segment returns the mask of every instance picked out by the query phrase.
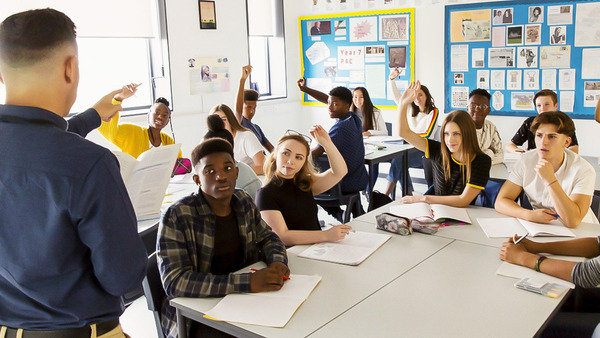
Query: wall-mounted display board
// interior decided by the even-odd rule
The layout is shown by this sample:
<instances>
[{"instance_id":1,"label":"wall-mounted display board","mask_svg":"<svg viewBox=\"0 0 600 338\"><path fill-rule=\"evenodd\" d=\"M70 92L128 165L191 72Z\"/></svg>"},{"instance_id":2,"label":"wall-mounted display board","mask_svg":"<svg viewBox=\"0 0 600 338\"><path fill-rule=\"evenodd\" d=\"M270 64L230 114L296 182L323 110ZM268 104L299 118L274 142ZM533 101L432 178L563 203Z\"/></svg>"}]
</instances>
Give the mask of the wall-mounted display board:
<instances>
[{"instance_id":1,"label":"wall-mounted display board","mask_svg":"<svg viewBox=\"0 0 600 338\"><path fill-rule=\"evenodd\" d=\"M302 56L302 73L309 87L328 93L333 87L342 86L349 88L366 87L372 100L378 108L395 108L394 96L388 81L391 69L399 68L400 75L395 81L401 92L414 78L414 8L382 11L374 11L314 16L299 17L299 27ZM310 96L303 94L303 104L310 105L320 104Z\"/></svg>"},{"instance_id":2,"label":"wall-mounted display board","mask_svg":"<svg viewBox=\"0 0 600 338\"><path fill-rule=\"evenodd\" d=\"M487 89L492 95L492 115L519 116L535 116L536 112L532 99L537 90L550 89L558 93L559 109L576 119L593 119L594 109L600 96L600 29L600 2L586 1L559 1L555 0L537 1L521 0L445 6L445 68L446 112L456 109L465 109L470 91L477 88Z\"/></svg>"}]
</instances>

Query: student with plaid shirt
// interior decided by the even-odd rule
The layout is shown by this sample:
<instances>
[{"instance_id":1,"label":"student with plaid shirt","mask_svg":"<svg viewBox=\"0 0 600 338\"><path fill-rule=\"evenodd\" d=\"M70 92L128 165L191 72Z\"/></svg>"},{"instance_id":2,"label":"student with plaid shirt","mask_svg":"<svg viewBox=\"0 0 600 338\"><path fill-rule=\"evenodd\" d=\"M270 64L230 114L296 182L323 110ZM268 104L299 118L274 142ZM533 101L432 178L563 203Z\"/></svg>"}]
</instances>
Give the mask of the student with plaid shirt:
<instances>
[{"instance_id":1,"label":"student with plaid shirt","mask_svg":"<svg viewBox=\"0 0 600 338\"><path fill-rule=\"evenodd\" d=\"M198 193L181 199L168 209L161 222L157 241L158 263L164 288L169 299L176 297L198 297L223 296L230 293L243 292L260 292L280 289L283 284L283 276L289 276L285 247L279 238L261 218L259 211L248 194L234 188L238 174L233 157L233 149L230 143L223 139L213 138L204 141L192 151L192 162L195 169L194 181L200 186ZM162 316L163 331L167 337L177 337L175 309L169 306L167 300L163 303ZM266 261L268 267L253 273L231 273L260 260ZM194 322L189 329L192 336L211 334L210 328Z\"/></svg>"}]
</instances>

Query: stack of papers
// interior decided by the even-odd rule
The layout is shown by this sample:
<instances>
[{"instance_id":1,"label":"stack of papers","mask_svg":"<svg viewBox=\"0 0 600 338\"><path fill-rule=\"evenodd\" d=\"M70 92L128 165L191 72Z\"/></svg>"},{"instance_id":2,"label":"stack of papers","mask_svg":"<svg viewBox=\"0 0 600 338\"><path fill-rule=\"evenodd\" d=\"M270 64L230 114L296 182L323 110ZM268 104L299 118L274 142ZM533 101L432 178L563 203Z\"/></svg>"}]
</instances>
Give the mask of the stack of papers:
<instances>
[{"instance_id":1,"label":"stack of papers","mask_svg":"<svg viewBox=\"0 0 600 338\"><path fill-rule=\"evenodd\" d=\"M542 236L575 237L575 234L558 220L554 220L547 224L537 223L515 218L478 218L477 220L483 230L486 234L488 238L505 238L512 237L516 234L522 236L528 233L533 237Z\"/></svg>"},{"instance_id":2,"label":"stack of papers","mask_svg":"<svg viewBox=\"0 0 600 338\"><path fill-rule=\"evenodd\" d=\"M208 311L205 315L211 319L240 323L273 327L284 327L299 307L308 297L312 291L321 280L321 276L315 275L311 276L290 274L290 280L286 280L282 288L278 291L272 291L259 293L245 294L230 294L226 296L212 309Z\"/></svg>"}]
</instances>

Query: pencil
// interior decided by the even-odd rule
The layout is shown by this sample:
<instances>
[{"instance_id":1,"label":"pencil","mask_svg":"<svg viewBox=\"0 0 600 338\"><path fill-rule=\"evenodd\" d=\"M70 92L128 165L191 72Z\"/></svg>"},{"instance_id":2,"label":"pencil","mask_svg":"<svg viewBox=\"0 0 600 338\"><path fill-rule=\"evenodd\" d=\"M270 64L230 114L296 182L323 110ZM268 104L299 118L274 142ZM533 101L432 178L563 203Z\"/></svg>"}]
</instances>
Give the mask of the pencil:
<instances>
[{"instance_id":1,"label":"pencil","mask_svg":"<svg viewBox=\"0 0 600 338\"><path fill-rule=\"evenodd\" d=\"M282 278L286 280L290 280L290 278L286 276L281 276ZM258 270L254 268L250 268L250 270L254 272L258 271Z\"/></svg>"}]
</instances>

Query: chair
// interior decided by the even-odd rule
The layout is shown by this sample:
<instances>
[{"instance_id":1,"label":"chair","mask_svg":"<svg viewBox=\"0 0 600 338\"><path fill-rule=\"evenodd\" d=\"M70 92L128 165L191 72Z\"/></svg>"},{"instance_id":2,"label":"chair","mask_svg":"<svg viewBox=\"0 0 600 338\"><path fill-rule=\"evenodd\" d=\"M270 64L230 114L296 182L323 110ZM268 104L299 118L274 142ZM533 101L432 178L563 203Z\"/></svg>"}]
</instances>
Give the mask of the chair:
<instances>
[{"instance_id":1,"label":"chair","mask_svg":"<svg viewBox=\"0 0 600 338\"><path fill-rule=\"evenodd\" d=\"M340 182L339 182L329 190L314 197L317 204L318 205L324 208L346 206L345 210L343 212L341 221L345 223L349 222L353 210L356 210L355 216L364 213L361 202L360 191L348 194L342 194ZM326 170L330 167L326 156L321 156L315 160L315 166L322 171Z\"/></svg>"},{"instance_id":2,"label":"chair","mask_svg":"<svg viewBox=\"0 0 600 338\"><path fill-rule=\"evenodd\" d=\"M392 123L386 122L385 121L385 125L387 130L388 136L391 136L392 134Z\"/></svg>"},{"instance_id":3,"label":"chair","mask_svg":"<svg viewBox=\"0 0 600 338\"><path fill-rule=\"evenodd\" d=\"M148 309L153 312L156 327L159 338L165 338L162 330L160 318L161 306L166 294L163 288L157 262L157 252L155 252L148 257L148 264L146 277L142 283L144 294L147 300Z\"/></svg>"},{"instance_id":4,"label":"chair","mask_svg":"<svg viewBox=\"0 0 600 338\"><path fill-rule=\"evenodd\" d=\"M475 200L474 205L478 206L482 206L488 208L493 208L498 194L502 184L496 181L488 180L484 190L479 193Z\"/></svg>"},{"instance_id":5,"label":"chair","mask_svg":"<svg viewBox=\"0 0 600 338\"><path fill-rule=\"evenodd\" d=\"M594 194L592 197L592 199L591 208L593 212L597 219L600 219L600 196Z\"/></svg>"}]
</instances>

